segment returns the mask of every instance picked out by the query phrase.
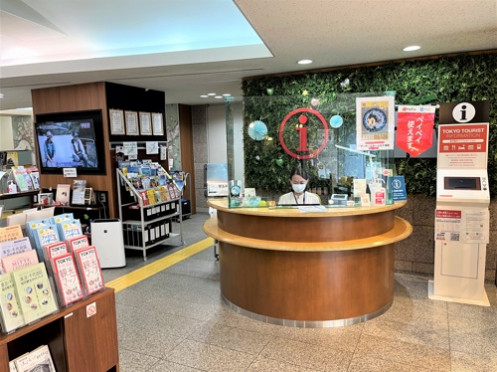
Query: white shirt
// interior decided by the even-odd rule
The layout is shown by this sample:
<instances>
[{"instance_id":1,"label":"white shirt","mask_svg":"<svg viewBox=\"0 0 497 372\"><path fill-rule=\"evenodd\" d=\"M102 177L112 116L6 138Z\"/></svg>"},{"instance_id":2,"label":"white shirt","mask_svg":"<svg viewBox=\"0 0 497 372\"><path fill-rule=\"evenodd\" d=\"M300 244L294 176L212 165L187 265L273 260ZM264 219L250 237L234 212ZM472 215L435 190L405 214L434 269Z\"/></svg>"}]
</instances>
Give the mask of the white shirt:
<instances>
[{"instance_id":1,"label":"white shirt","mask_svg":"<svg viewBox=\"0 0 497 372\"><path fill-rule=\"evenodd\" d=\"M312 204L321 204L321 201L318 195L306 191L298 197L292 192L290 192L281 196L278 202L279 205Z\"/></svg>"}]
</instances>

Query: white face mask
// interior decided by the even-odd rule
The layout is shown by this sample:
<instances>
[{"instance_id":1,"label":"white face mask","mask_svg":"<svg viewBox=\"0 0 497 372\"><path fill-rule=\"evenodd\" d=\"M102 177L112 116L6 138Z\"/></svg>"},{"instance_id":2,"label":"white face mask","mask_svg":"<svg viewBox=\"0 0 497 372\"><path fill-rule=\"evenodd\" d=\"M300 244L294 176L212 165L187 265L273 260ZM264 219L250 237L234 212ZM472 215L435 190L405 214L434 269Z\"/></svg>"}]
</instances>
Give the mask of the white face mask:
<instances>
[{"instance_id":1,"label":"white face mask","mask_svg":"<svg viewBox=\"0 0 497 372\"><path fill-rule=\"evenodd\" d=\"M305 188L306 188L306 184L292 184L292 188L294 192L299 194L304 192Z\"/></svg>"}]
</instances>

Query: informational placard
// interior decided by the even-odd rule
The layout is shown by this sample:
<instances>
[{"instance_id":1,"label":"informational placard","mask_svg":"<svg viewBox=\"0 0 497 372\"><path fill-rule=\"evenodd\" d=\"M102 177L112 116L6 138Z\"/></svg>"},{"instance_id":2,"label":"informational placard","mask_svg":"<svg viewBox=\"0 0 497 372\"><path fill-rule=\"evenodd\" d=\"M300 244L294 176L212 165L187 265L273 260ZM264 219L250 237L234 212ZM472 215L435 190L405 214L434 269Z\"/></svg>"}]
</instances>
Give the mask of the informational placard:
<instances>
[{"instance_id":1,"label":"informational placard","mask_svg":"<svg viewBox=\"0 0 497 372\"><path fill-rule=\"evenodd\" d=\"M360 97L356 98L356 128L357 136L356 138L357 150L394 150L394 145L395 113L394 100L394 96L384 96L380 97Z\"/></svg>"},{"instance_id":2,"label":"informational placard","mask_svg":"<svg viewBox=\"0 0 497 372\"><path fill-rule=\"evenodd\" d=\"M482 208L462 208L457 210L447 209L437 209L435 213L435 239L440 241L469 243L488 244L489 240L489 210Z\"/></svg>"},{"instance_id":3,"label":"informational placard","mask_svg":"<svg viewBox=\"0 0 497 372\"><path fill-rule=\"evenodd\" d=\"M486 169L487 166L488 123L477 123L475 124L448 124L439 126L438 160L437 167L440 169Z\"/></svg>"},{"instance_id":4,"label":"informational placard","mask_svg":"<svg viewBox=\"0 0 497 372\"><path fill-rule=\"evenodd\" d=\"M407 200L407 195L404 176L391 176L393 177L388 177L388 182L389 190L392 194L392 197L393 201L400 201Z\"/></svg>"}]
</instances>

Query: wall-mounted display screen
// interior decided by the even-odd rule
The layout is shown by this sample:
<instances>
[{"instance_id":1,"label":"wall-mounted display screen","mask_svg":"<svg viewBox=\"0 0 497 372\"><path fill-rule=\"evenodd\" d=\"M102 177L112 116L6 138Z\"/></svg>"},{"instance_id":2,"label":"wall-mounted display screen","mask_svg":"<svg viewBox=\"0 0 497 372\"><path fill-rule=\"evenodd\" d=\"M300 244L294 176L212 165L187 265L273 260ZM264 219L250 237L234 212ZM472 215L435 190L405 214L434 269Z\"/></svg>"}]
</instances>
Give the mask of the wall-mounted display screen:
<instances>
[{"instance_id":1,"label":"wall-mounted display screen","mask_svg":"<svg viewBox=\"0 0 497 372\"><path fill-rule=\"evenodd\" d=\"M106 174L103 140L103 123L101 110L92 110L90 111L83 111L36 115L35 127L38 153L40 161L39 167L41 173L62 173L62 168L77 168L79 174Z\"/></svg>"}]
</instances>

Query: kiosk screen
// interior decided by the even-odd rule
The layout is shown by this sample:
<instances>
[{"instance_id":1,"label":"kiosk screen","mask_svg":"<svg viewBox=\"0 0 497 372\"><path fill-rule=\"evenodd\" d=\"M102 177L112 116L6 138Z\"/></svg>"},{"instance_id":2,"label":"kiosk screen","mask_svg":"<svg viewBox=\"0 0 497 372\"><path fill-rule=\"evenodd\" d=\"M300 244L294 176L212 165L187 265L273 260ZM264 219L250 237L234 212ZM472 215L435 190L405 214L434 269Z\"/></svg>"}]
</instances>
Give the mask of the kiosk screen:
<instances>
[{"instance_id":1,"label":"kiosk screen","mask_svg":"<svg viewBox=\"0 0 497 372\"><path fill-rule=\"evenodd\" d=\"M480 181L480 177L444 177L444 188L448 190L477 190L477 191L481 190Z\"/></svg>"}]
</instances>

